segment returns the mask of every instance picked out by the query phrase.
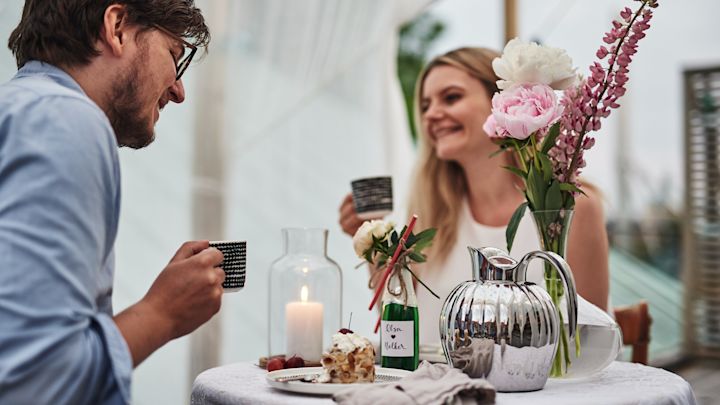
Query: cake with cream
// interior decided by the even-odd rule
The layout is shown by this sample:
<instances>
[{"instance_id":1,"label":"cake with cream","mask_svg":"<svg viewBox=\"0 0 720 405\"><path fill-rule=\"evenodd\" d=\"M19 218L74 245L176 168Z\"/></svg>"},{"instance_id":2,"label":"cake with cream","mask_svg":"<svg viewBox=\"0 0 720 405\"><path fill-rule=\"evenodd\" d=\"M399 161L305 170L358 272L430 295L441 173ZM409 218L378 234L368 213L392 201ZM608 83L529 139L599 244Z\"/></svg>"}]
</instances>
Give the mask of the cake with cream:
<instances>
[{"instance_id":1,"label":"cake with cream","mask_svg":"<svg viewBox=\"0 0 720 405\"><path fill-rule=\"evenodd\" d=\"M351 330L343 328L339 332L332 336L332 346L328 352L323 353L321 361L324 373L318 378L317 382L334 383L367 383L375 381L375 351L373 345L368 339L354 333Z\"/></svg>"}]
</instances>

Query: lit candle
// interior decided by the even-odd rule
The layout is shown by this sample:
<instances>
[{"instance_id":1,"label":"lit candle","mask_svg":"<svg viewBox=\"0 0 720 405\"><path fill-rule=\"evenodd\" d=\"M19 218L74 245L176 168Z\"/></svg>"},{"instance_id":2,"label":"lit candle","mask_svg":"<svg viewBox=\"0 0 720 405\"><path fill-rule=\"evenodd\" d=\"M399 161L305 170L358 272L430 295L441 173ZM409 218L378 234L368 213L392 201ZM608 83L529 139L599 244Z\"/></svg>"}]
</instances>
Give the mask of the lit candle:
<instances>
[{"instance_id":1,"label":"lit candle","mask_svg":"<svg viewBox=\"0 0 720 405\"><path fill-rule=\"evenodd\" d=\"M319 361L322 353L323 315L323 307L322 303L314 302L308 302L308 290L307 286L302 286L300 294L301 298L301 302L291 302L286 305L286 333L287 357L297 355L308 361Z\"/></svg>"}]
</instances>

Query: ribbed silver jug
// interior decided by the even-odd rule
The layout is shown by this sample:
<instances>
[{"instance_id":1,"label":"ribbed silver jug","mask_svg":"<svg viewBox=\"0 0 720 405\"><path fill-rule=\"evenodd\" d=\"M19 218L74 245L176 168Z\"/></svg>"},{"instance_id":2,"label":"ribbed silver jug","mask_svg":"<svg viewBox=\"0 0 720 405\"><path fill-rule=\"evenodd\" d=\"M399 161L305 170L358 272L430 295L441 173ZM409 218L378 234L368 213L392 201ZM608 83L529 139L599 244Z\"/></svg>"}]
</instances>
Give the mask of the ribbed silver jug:
<instances>
[{"instance_id":1,"label":"ribbed silver jug","mask_svg":"<svg viewBox=\"0 0 720 405\"><path fill-rule=\"evenodd\" d=\"M556 309L548 293L540 286L525 280L529 262L536 258L544 259L557 269L565 284L570 342L574 336L577 325L577 299L574 281L569 267L562 257L552 252L536 251L528 253L518 263L503 250L489 247L478 249L469 247L473 269L473 280L464 282L455 287L443 304L440 317L440 329L441 343L448 363L474 378L486 378L498 391L507 392L542 390L547 380L558 341L561 326Z\"/></svg>"}]
</instances>

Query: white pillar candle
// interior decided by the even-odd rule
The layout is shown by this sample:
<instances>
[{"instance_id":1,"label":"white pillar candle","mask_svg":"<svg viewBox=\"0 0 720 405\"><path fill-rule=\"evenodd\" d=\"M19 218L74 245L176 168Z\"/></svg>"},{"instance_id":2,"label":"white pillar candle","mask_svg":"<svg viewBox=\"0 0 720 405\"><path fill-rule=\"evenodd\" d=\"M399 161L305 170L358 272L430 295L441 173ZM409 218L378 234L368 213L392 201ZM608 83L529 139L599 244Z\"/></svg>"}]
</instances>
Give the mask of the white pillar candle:
<instances>
[{"instance_id":1,"label":"white pillar candle","mask_svg":"<svg viewBox=\"0 0 720 405\"><path fill-rule=\"evenodd\" d=\"M316 302L308 302L308 289L306 285L301 288L301 301L286 303L286 343L287 349L286 354L287 358L295 355L299 356L308 361L319 361L322 355L323 333L323 304Z\"/></svg>"}]
</instances>

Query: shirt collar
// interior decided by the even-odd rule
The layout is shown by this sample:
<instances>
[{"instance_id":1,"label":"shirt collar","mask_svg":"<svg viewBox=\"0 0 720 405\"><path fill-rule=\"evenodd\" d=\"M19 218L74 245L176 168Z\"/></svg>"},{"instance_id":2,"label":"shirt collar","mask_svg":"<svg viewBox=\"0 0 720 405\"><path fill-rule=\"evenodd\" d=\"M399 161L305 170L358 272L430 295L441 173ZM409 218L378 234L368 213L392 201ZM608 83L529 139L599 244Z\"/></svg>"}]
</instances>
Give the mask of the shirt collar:
<instances>
[{"instance_id":1,"label":"shirt collar","mask_svg":"<svg viewBox=\"0 0 720 405\"><path fill-rule=\"evenodd\" d=\"M83 89L81 87L69 74L57 67L51 64L34 60L32 60L25 63L23 67L19 69L15 77L45 76L66 88L76 91L83 95L87 96Z\"/></svg>"}]
</instances>

